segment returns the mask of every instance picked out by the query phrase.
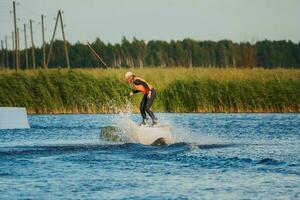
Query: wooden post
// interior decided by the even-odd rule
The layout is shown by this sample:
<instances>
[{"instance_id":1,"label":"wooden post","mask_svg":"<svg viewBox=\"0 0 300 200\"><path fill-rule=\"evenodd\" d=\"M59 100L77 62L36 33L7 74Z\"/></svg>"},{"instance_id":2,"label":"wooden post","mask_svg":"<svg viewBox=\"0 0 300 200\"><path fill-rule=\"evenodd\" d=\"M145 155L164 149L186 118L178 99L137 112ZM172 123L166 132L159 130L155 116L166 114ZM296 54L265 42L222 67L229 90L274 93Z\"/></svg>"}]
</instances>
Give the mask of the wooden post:
<instances>
[{"instance_id":1,"label":"wooden post","mask_svg":"<svg viewBox=\"0 0 300 200\"><path fill-rule=\"evenodd\" d=\"M5 37L5 41L6 55L6 67L9 68L9 64L8 51L8 40L6 35Z\"/></svg>"},{"instance_id":2,"label":"wooden post","mask_svg":"<svg viewBox=\"0 0 300 200\"><path fill-rule=\"evenodd\" d=\"M16 59L15 64L16 70L18 70L19 66L19 61L18 50L17 35L17 29L16 14L16 10L15 1L13 1L13 7L14 23L14 38L15 42L14 40L15 45L14 43L15 49L15 61Z\"/></svg>"},{"instance_id":3,"label":"wooden post","mask_svg":"<svg viewBox=\"0 0 300 200\"><path fill-rule=\"evenodd\" d=\"M24 24L24 34L25 48L25 55L26 65L26 69L30 68L29 67L28 60L28 50L27 47L28 49L27 45L28 47L27 42L27 37L26 28L26 24Z\"/></svg>"},{"instance_id":4,"label":"wooden post","mask_svg":"<svg viewBox=\"0 0 300 200\"><path fill-rule=\"evenodd\" d=\"M2 60L1 67L4 68L5 68L5 55L3 43L3 40L1 40L1 52Z\"/></svg>"},{"instance_id":5,"label":"wooden post","mask_svg":"<svg viewBox=\"0 0 300 200\"><path fill-rule=\"evenodd\" d=\"M13 59L12 68L15 68L16 61L15 57L15 53L14 49L15 45L14 34L14 32L12 32L12 55Z\"/></svg>"},{"instance_id":6,"label":"wooden post","mask_svg":"<svg viewBox=\"0 0 300 200\"><path fill-rule=\"evenodd\" d=\"M32 21L30 18L30 26L31 36L32 50L32 59L33 69L36 69L35 53L35 49L33 37L32 25Z\"/></svg>"},{"instance_id":7,"label":"wooden post","mask_svg":"<svg viewBox=\"0 0 300 200\"><path fill-rule=\"evenodd\" d=\"M19 64L18 70L21 66L21 56L20 45L20 41L19 28L17 28L17 42L18 46L17 44L18 50L18 59L19 61L18 60Z\"/></svg>"},{"instance_id":8,"label":"wooden post","mask_svg":"<svg viewBox=\"0 0 300 200\"><path fill-rule=\"evenodd\" d=\"M64 42L64 46L66 58L67 64L68 69L70 69L69 57L68 52L67 43L65 38L64 25L63 23L61 11L59 9L60 20L61 24L62 34Z\"/></svg>"},{"instance_id":9,"label":"wooden post","mask_svg":"<svg viewBox=\"0 0 300 200\"><path fill-rule=\"evenodd\" d=\"M46 67L48 68L51 56L53 45L56 31L59 17L60 16L59 11L56 18L56 21L52 37L50 45L49 53L48 54L47 63Z\"/></svg>"},{"instance_id":10,"label":"wooden post","mask_svg":"<svg viewBox=\"0 0 300 200\"><path fill-rule=\"evenodd\" d=\"M43 67L46 68L47 68L46 63L46 54L45 45L45 41L44 26L44 15L41 15L42 30L42 39L43 53Z\"/></svg>"}]
</instances>

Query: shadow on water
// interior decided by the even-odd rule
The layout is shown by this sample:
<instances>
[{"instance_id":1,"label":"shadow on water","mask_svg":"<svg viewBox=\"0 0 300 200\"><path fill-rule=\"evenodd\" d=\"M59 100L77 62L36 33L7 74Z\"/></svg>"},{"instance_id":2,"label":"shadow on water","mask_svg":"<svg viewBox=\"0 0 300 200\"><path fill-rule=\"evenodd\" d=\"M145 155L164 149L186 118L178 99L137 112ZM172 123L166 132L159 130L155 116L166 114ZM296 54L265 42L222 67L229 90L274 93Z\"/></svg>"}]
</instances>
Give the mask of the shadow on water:
<instances>
[{"instance_id":1,"label":"shadow on water","mask_svg":"<svg viewBox=\"0 0 300 200\"><path fill-rule=\"evenodd\" d=\"M171 152L175 151L188 152L196 148L201 149L207 150L211 149L232 148L241 146L258 145L267 145L265 144L238 144L234 143L230 144L197 144L181 142L168 145L162 145L154 146L146 145L131 143L111 143L93 144L87 144L89 143L81 144L76 144L42 145L24 146L4 147L0 147L0 156L28 155L44 155L72 153L88 151L105 151L111 153L118 153L122 152L124 153L139 152L143 155L143 152L149 152L153 151L157 153L162 152L170 151ZM269 163L269 160L265 160L258 164Z\"/></svg>"},{"instance_id":2,"label":"shadow on water","mask_svg":"<svg viewBox=\"0 0 300 200\"><path fill-rule=\"evenodd\" d=\"M215 154L213 153L213 149L232 148L236 148L241 146L260 145L258 144L209 144L203 145L191 144L182 142L163 146L151 146L129 143L122 144L118 143L112 144L79 144L28 146L19 146L7 148L1 147L0 150L0 161L10 160L12 159L31 160L40 157L49 157L59 155L63 155L62 159L65 161L85 163L87 164L93 160L93 162L102 163L104 158L102 156L112 155L124 157L134 160L146 160L149 162L155 161L163 164L170 163L178 163L184 167L196 169L203 168L229 170L233 168L235 169L252 168L262 172L267 171L272 171L276 173L280 173L300 175L299 171L295 170L299 166L293 166L283 161L276 160L271 158L247 158L233 157ZM194 151L201 152L203 150L208 150L211 152L193 154ZM88 155L88 158L84 158Z\"/></svg>"}]
</instances>

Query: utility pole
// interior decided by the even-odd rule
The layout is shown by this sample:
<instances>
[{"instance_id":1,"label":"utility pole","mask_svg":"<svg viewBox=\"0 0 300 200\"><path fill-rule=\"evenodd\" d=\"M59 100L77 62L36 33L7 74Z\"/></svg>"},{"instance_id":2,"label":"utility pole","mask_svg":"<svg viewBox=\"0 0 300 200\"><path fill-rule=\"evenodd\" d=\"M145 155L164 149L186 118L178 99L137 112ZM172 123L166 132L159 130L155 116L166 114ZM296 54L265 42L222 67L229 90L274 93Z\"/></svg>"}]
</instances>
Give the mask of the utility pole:
<instances>
[{"instance_id":1,"label":"utility pole","mask_svg":"<svg viewBox=\"0 0 300 200\"><path fill-rule=\"evenodd\" d=\"M13 63L12 68L15 68L16 61L15 63L16 60L15 57L15 53L14 49L15 45L14 34L14 32L12 32L12 49L13 61L12 65Z\"/></svg>"},{"instance_id":2,"label":"utility pole","mask_svg":"<svg viewBox=\"0 0 300 200\"><path fill-rule=\"evenodd\" d=\"M32 20L30 18L30 26L31 36L32 50L32 59L33 69L36 69L35 52L35 48L33 38L32 24Z\"/></svg>"},{"instance_id":3,"label":"utility pole","mask_svg":"<svg viewBox=\"0 0 300 200\"><path fill-rule=\"evenodd\" d=\"M52 37L50 45L50 47L47 60L47 65L46 65L48 68L50 60L53 46L55 35L58 23L59 18L60 20L61 26L63 39L64 41L64 48L66 57L67 65L68 69L70 69L69 57L68 52L67 43L65 38L64 27L62 17L61 10L59 10L56 18L56 21Z\"/></svg>"},{"instance_id":4,"label":"utility pole","mask_svg":"<svg viewBox=\"0 0 300 200\"><path fill-rule=\"evenodd\" d=\"M6 67L9 68L9 64L8 53L8 43L7 36L5 36L5 40L6 54Z\"/></svg>"},{"instance_id":5,"label":"utility pole","mask_svg":"<svg viewBox=\"0 0 300 200\"><path fill-rule=\"evenodd\" d=\"M45 30L44 25L44 15L41 15L42 30L42 38L43 42L42 40L43 44L43 67L46 68L47 67L46 64L46 56L45 43L45 39L44 28Z\"/></svg>"},{"instance_id":6,"label":"utility pole","mask_svg":"<svg viewBox=\"0 0 300 200\"><path fill-rule=\"evenodd\" d=\"M67 46L67 43L65 37L64 27L62 17L61 10L59 10L60 20L61 24L62 34L64 42L64 46L66 57L67 65L68 69L70 69L69 58Z\"/></svg>"},{"instance_id":7,"label":"utility pole","mask_svg":"<svg viewBox=\"0 0 300 200\"><path fill-rule=\"evenodd\" d=\"M26 28L26 24L24 24L24 34L25 48L25 56L26 64L26 68L27 70L29 66L28 61L28 56L27 41L27 37Z\"/></svg>"},{"instance_id":8,"label":"utility pole","mask_svg":"<svg viewBox=\"0 0 300 200\"><path fill-rule=\"evenodd\" d=\"M15 1L13 1L13 7L14 23L14 33L15 43L14 41L15 45L14 44L15 48L15 58L16 70L18 70L19 66L19 60L18 51L17 36L17 29L16 14L16 8Z\"/></svg>"},{"instance_id":9,"label":"utility pole","mask_svg":"<svg viewBox=\"0 0 300 200\"><path fill-rule=\"evenodd\" d=\"M56 21L52 37L50 45L49 53L48 54L47 63L46 67L48 68L50 61L52 51L54 40L57 27L59 16L60 18L60 12L58 12L56 19Z\"/></svg>"},{"instance_id":10,"label":"utility pole","mask_svg":"<svg viewBox=\"0 0 300 200\"><path fill-rule=\"evenodd\" d=\"M17 44L18 49L18 53L19 67L21 67L21 56L20 45L20 41L19 28L17 28L17 42L18 46Z\"/></svg>"},{"instance_id":11,"label":"utility pole","mask_svg":"<svg viewBox=\"0 0 300 200\"><path fill-rule=\"evenodd\" d=\"M3 40L1 40L1 53L2 59L2 63L1 67L4 68L5 66L5 57L3 44Z\"/></svg>"}]
</instances>

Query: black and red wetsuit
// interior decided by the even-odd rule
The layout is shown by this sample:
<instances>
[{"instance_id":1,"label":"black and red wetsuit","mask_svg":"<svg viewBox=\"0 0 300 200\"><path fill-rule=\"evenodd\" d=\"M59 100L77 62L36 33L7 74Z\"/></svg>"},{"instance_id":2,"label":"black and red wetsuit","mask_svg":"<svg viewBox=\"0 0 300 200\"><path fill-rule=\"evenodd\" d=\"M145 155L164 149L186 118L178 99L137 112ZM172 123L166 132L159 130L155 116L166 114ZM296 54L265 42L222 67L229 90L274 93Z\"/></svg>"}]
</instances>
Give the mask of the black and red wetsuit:
<instances>
[{"instance_id":1,"label":"black and red wetsuit","mask_svg":"<svg viewBox=\"0 0 300 200\"><path fill-rule=\"evenodd\" d=\"M133 90L131 91L134 93L142 92L144 95L140 104L140 110L143 120L146 120L146 112L151 118L153 122L154 120L155 122L156 118L154 114L151 110L150 108L156 96L156 90L149 84L144 80L141 78L135 76L132 83ZM149 91L151 91L151 95L149 98L148 95Z\"/></svg>"}]
</instances>

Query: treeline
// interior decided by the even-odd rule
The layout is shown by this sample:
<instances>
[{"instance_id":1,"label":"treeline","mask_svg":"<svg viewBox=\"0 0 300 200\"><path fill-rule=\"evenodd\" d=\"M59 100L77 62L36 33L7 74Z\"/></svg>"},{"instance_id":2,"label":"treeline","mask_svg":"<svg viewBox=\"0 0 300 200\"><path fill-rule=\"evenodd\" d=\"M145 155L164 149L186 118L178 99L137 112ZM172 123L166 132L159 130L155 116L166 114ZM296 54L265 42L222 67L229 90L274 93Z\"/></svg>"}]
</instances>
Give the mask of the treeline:
<instances>
[{"instance_id":1,"label":"treeline","mask_svg":"<svg viewBox=\"0 0 300 200\"><path fill-rule=\"evenodd\" d=\"M267 40L257 42L254 44L247 42L236 43L229 40L224 40L216 42L212 41L198 41L190 39L185 39L181 41L168 41L152 40L148 42L134 38L130 41L124 37L120 44L105 43L98 38L92 43L92 47L97 51L109 67L140 67L149 66L172 67L180 66L189 67L218 67L225 68L229 67L240 68L262 67L267 68L300 68L300 43L294 43L290 41L271 41ZM79 42L72 44L67 44L69 50L70 64L72 68L103 67L103 66L92 53L87 45ZM62 67L66 66L66 61L64 51L64 43L60 40L56 40L54 45L49 67ZM1 52L2 63L7 61L5 56L8 55L8 65L13 69L14 61L14 55L12 51L5 52L5 50ZM42 48L36 48L36 60L37 66L42 66ZM26 65L25 60L25 49L20 52L21 68L24 69ZM29 61L29 65L32 66L31 49L28 49ZM47 56L49 49L49 43L46 46Z\"/></svg>"}]
</instances>

